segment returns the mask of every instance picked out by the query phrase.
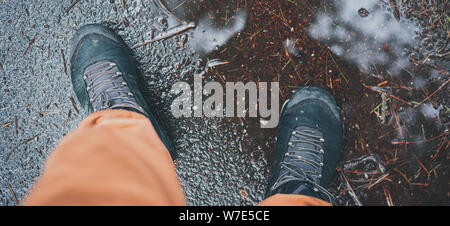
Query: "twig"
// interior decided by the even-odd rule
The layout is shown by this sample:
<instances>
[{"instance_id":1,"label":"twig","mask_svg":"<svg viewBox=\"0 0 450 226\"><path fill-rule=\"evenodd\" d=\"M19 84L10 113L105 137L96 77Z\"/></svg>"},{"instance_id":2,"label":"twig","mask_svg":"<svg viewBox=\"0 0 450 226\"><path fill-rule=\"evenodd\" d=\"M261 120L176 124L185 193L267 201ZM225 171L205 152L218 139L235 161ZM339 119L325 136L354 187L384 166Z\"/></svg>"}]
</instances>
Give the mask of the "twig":
<instances>
[{"instance_id":1,"label":"twig","mask_svg":"<svg viewBox=\"0 0 450 226\"><path fill-rule=\"evenodd\" d=\"M393 204L392 199L390 193L386 190L384 186L383 187L383 191L385 195L387 204L389 206L393 206Z\"/></svg>"},{"instance_id":2,"label":"twig","mask_svg":"<svg viewBox=\"0 0 450 226\"><path fill-rule=\"evenodd\" d=\"M399 20L400 22L400 14L395 0L390 0L394 14L394 15L398 22Z\"/></svg>"},{"instance_id":3,"label":"twig","mask_svg":"<svg viewBox=\"0 0 450 226\"><path fill-rule=\"evenodd\" d=\"M179 34L188 30L196 27L196 25L194 22L190 22L190 23L185 24L172 28L169 30L165 32L160 34L151 40L135 46L130 49L135 49L152 43L160 40L169 38L175 35Z\"/></svg>"},{"instance_id":4,"label":"twig","mask_svg":"<svg viewBox=\"0 0 450 226\"><path fill-rule=\"evenodd\" d=\"M395 104L391 102L391 107L396 123L398 130L402 139L404 140L405 138L400 122L400 118L396 110ZM405 147L406 149L406 146Z\"/></svg>"},{"instance_id":5,"label":"twig","mask_svg":"<svg viewBox=\"0 0 450 226\"><path fill-rule=\"evenodd\" d=\"M344 181L345 181L345 185L347 189L349 194L352 198L357 206L362 206L362 205L352 188L344 174L341 172L340 174Z\"/></svg>"},{"instance_id":6,"label":"twig","mask_svg":"<svg viewBox=\"0 0 450 226\"><path fill-rule=\"evenodd\" d=\"M7 184L12 195L14 199L17 206L19 206L20 205L12 188L10 184L8 182Z\"/></svg>"},{"instance_id":7,"label":"twig","mask_svg":"<svg viewBox=\"0 0 450 226\"><path fill-rule=\"evenodd\" d=\"M434 54L428 55L431 56L443 57L449 55L450 55L450 51L448 51L448 52L440 54L432 53Z\"/></svg>"},{"instance_id":8,"label":"twig","mask_svg":"<svg viewBox=\"0 0 450 226\"><path fill-rule=\"evenodd\" d=\"M32 66L29 66L29 69L32 76L34 76L35 72L34 74L34 70Z\"/></svg>"},{"instance_id":9,"label":"twig","mask_svg":"<svg viewBox=\"0 0 450 226\"><path fill-rule=\"evenodd\" d=\"M413 107L413 105L400 98L388 93L384 91L380 90L382 88L371 86L370 86L363 84L364 87L372 90L373 91L381 93L386 95L397 100L401 101L401 102L406 104L412 107Z\"/></svg>"},{"instance_id":10,"label":"twig","mask_svg":"<svg viewBox=\"0 0 450 226\"><path fill-rule=\"evenodd\" d=\"M11 121L1 124L2 129L3 128L7 127L12 124L12 121Z\"/></svg>"},{"instance_id":11,"label":"twig","mask_svg":"<svg viewBox=\"0 0 450 226\"><path fill-rule=\"evenodd\" d=\"M209 60L206 64L205 69L215 67L221 65L223 65L231 63L232 62L226 61L225 61L218 59L211 59L213 60Z\"/></svg>"},{"instance_id":12,"label":"twig","mask_svg":"<svg viewBox=\"0 0 450 226\"><path fill-rule=\"evenodd\" d=\"M177 6L172 9L171 11L174 11L181 6L186 2L186 0L184 1Z\"/></svg>"},{"instance_id":13,"label":"twig","mask_svg":"<svg viewBox=\"0 0 450 226\"><path fill-rule=\"evenodd\" d=\"M344 79L346 82L347 85L349 81L348 80L348 79L340 69L337 63L329 50L328 49L328 54L329 54L333 62L338 70L340 74Z\"/></svg>"},{"instance_id":14,"label":"twig","mask_svg":"<svg viewBox=\"0 0 450 226\"><path fill-rule=\"evenodd\" d=\"M16 147L10 151L9 152L6 157L5 160L5 162L7 162L12 154L15 150L17 147Z\"/></svg>"},{"instance_id":15,"label":"twig","mask_svg":"<svg viewBox=\"0 0 450 226\"><path fill-rule=\"evenodd\" d=\"M417 61L421 59L415 58L417 59L412 59L412 60L414 63L422 65L427 66L440 73L447 75L447 76L450 75L450 72L443 70L442 69L437 67L434 65L430 64L426 62L418 62L420 61ZM424 61L426 60L421 60L423 61Z\"/></svg>"},{"instance_id":16,"label":"twig","mask_svg":"<svg viewBox=\"0 0 450 226\"><path fill-rule=\"evenodd\" d=\"M378 170L362 171L361 171L354 169L347 169L349 170L343 169L338 169L345 173L360 175L376 175L382 173Z\"/></svg>"},{"instance_id":17,"label":"twig","mask_svg":"<svg viewBox=\"0 0 450 226\"><path fill-rule=\"evenodd\" d=\"M258 2L261 7L265 10L271 14L272 14L281 20L284 25L288 27L289 27L289 24L287 20L283 18L279 15L276 14L271 10L265 7L259 2Z\"/></svg>"},{"instance_id":18,"label":"twig","mask_svg":"<svg viewBox=\"0 0 450 226\"><path fill-rule=\"evenodd\" d=\"M414 155L415 158L421 167L425 170L428 175L430 175L430 171L423 165L416 155Z\"/></svg>"},{"instance_id":19,"label":"twig","mask_svg":"<svg viewBox=\"0 0 450 226\"><path fill-rule=\"evenodd\" d=\"M64 72L67 76L67 66L64 53L63 49L61 49L61 54L63 62L64 68Z\"/></svg>"},{"instance_id":20,"label":"twig","mask_svg":"<svg viewBox=\"0 0 450 226\"><path fill-rule=\"evenodd\" d=\"M396 168L392 169L397 172L404 178L407 183L411 186L411 182L410 181L403 172L402 172Z\"/></svg>"},{"instance_id":21,"label":"twig","mask_svg":"<svg viewBox=\"0 0 450 226\"><path fill-rule=\"evenodd\" d=\"M380 172L383 173L385 172L385 168L384 163L380 160L378 156L374 154L370 154L370 155L363 156L357 159L346 162L343 167L345 171L346 170L352 169L354 168L358 165L359 165L368 161L371 161L377 164Z\"/></svg>"},{"instance_id":22,"label":"twig","mask_svg":"<svg viewBox=\"0 0 450 226\"><path fill-rule=\"evenodd\" d=\"M77 0L73 1L73 3L64 11L67 13L71 12L69 11L81 0Z\"/></svg>"},{"instance_id":23,"label":"twig","mask_svg":"<svg viewBox=\"0 0 450 226\"><path fill-rule=\"evenodd\" d=\"M440 87L431 94L425 98L425 99L420 102L415 106L414 107L415 109L418 105L419 106L425 102L429 99L440 90L450 82L450 79L447 79L447 81L443 83Z\"/></svg>"},{"instance_id":24,"label":"twig","mask_svg":"<svg viewBox=\"0 0 450 226\"><path fill-rule=\"evenodd\" d=\"M167 15L171 16L180 22L184 24L186 24L186 21L183 20L175 16L161 1L162 0L154 0L154 1L158 7L158 5L159 5Z\"/></svg>"},{"instance_id":25,"label":"twig","mask_svg":"<svg viewBox=\"0 0 450 226\"><path fill-rule=\"evenodd\" d=\"M71 102L73 106L73 107L77 113L78 114L79 114L79 110L78 109L75 101L73 97L71 95L70 97Z\"/></svg>"},{"instance_id":26,"label":"twig","mask_svg":"<svg viewBox=\"0 0 450 226\"><path fill-rule=\"evenodd\" d=\"M426 140L410 141L405 140L403 141L398 141L394 140L390 143L393 144L418 144L427 142L432 141L436 139L446 135L445 131L444 133L441 134L437 136L430 138L426 139Z\"/></svg>"},{"instance_id":27,"label":"twig","mask_svg":"<svg viewBox=\"0 0 450 226\"><path fill-rule=\"evenodd\" d=\"M375 185L382 181L384 179L391 174L387 173L383 175L377 179L374 183L370 184L367 188L370 189Z\"/></svg>"},{"instance_id":28,"label":"twig","mask_svg":"<svg viewBox=\"0 0 450 226\"><path fill-rule=\"evenodd\" d=\"M282 68L281 71L285 71L284 70L291 61L292 58L289 58L289 59Z\"/></svg>"},{"instance_id":29,"label":"twig","mask_svg":"<svg viewBox=\"0 0 450 226\"><path fill-rule=\"evenodd\" d=\"M125 26L125 27L129 27L129 22L127 18L125 17L123 18L123 22Z\"/></svg>"},{"instance_id":30,"label":"twig","mask_svg":"<svg viewBox=\"0 0 450 226\"><path fill-rule=\"evenodd\" d=\"M432 160L434 160L437 156L445 143L447 138L442 139L444 140L443 143L441 139L441 143L443 144L440 145L435 154L432 155Z\"/></svg>"},{"instance_id":31,"label":"twig","mask_svg":"<svg viewBox=\"0 0 450 226\"><path fill-rule=\"evenodd\" d=\"M7 162L14 151L15 152L21 145L26 144L34 140L37 140L38 138L42 133L41 133L31 138L29 138L25 140L24 140L18 144L12 149L11 150L7 155L5 159L5 162ZM27 149L27 145L25 148L25 152Z\"/></svg>"},{"instance_id":32,"label":"twig","mask_svg":"<svg viewBox=\"0 0 450 226\"><path fill-rule=\"evenodd\" d=\"M28 46L24 52L24 55L27 55L28 50L29 50L35 41L35 40L37 36L37 33L30 41L28 45Z\"/></svg>"},{"instance_id":33,"label":"twig","mask_svg":"<svg viewBox=\"0 0 450 226\"><path fill-rule=\"evenodd\" d=\"M15 130L16 135L18 138L18 125L17 116L14 116Z\"/></svg>"}]
</instances>

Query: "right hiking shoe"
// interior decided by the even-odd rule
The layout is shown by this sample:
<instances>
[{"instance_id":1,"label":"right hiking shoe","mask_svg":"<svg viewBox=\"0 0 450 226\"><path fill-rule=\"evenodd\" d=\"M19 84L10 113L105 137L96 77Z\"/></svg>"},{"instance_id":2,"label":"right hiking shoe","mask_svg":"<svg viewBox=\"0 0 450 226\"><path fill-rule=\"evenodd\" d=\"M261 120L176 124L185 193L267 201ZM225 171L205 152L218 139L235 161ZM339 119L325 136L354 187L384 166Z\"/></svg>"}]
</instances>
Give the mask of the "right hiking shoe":
<instances>
[{"instance_id":1,"label":"right hiking shoe","mask_svg":"<svg viewBox=\"0 0 450 226\"><path fill-rule=\"evenodd\" d=\"M300 194L315 197L329 202L334 204L334 196L327 190L337 166L341 153L342 148L343 130L339 109L330 93L318 87L304 87L297 90L289 100L283 105L276 143L275 161L273 172L269 180L266 192L266 198L278 193L287 194Z\"/></svg>"},{"instance_id":2,"label":"right hiking shoe","mask_svg":"<svg viewBox=\"0 0 450 226\"><path fill-rule=\"evenodd\" d=\"M146 102L139 88L139 83L143 81L139 76L137 65L128 48L124 41L119 37L110 29L98 24L84 25L77 31L72 40L70 57L71 67L71 77L74 90L81 105L89 114L95 112L108 109L121 109L135 112L148 117L160 138L170 153L174 160L176 157L176 153L169 138L163 129L158 119Z\"/></svg>"}]
</instances>

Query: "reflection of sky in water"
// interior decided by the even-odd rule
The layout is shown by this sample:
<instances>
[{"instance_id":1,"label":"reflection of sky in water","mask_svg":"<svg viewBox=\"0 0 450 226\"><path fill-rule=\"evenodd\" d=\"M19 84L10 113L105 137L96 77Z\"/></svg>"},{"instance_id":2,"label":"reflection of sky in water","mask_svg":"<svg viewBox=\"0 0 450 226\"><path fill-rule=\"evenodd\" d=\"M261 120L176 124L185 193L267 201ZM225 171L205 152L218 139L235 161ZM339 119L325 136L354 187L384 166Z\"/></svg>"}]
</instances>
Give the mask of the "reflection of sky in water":
<instances>
[{"instance_id":1,"label":"reflection of sky in water","mask_svg":"<svg viewBox=\"0 0 450 226\"><path fill-rule=\"evenodd\" d=\"M188 1L178 0L153 0L155 6L161 10L168 18L167 23L167 27L172 28L189 23L195 23L196 28L189 32L190 36L188 44L192 47L192 49L203 55L209 54L220 47L226 44L228 40L236 34L244 29L246 21L246 13L241 8L235 7L232 0L226 3L217 4L214 0L192 0ZM226 7L231 5L233 7ZM223 20L224 17L228 19Z\"/></svg>"},{"instance_id":2,"label":"reflection of sky in water","mask_svg":"<svg viewBox=\"0 0 450 226\"><path fill-rule=\"evenodd\" d=\"M335 5L333 7L332 12L328 11L324 14L319 15L309 31L311 36L328 44L330 48L335 54L343 57L355 63L365 72L372 72L371 68L373 64L377 65L383 65L389 70L394 73L409 65L409 61L406 55L404 55L404 49L415 45L414 32L417 29L413 23L404 19L397 21L391 12L387 11L379 0L334 0ZM361 8L367 9L369 13L366 17L361 17L358 12Z\"/></svg>"},{"instance_id":3,"label":"reflection of sky in water","mask_svg":"<svg viewBox=\"0 0 450 226\"><path fill-rule=\"evenodd\" d=\"M219 28L214 25L212 20L209 16L205 16L198 22L197 27L193 32L192 38L190 42L194 50L198 51L202 53L207 54L215 50L219 47L223 45L234 35L239 32L243 30L245 26L246 16L244 12L238 12L233 18L230 26L221 27Z\"/></svg>"}]
</instances>

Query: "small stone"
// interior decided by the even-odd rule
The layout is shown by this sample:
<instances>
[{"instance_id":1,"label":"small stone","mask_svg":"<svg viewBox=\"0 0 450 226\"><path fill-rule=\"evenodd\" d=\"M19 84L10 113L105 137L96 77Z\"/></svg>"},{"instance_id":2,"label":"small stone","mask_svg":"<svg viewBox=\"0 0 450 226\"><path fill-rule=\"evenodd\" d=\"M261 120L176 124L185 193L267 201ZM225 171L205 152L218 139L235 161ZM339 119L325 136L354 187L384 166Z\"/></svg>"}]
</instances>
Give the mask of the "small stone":
<instances>
[{"instance_id":1,"label":"small stone","mask_svg":"<svg viewBox=\"0 0 450 226\"><path fill-rule=\"evenodd\" d=\"M367 9L363 8L360 8L358 11L359 16L362 17L367 17L370 13Z\"/></svg>"}]
</instances>

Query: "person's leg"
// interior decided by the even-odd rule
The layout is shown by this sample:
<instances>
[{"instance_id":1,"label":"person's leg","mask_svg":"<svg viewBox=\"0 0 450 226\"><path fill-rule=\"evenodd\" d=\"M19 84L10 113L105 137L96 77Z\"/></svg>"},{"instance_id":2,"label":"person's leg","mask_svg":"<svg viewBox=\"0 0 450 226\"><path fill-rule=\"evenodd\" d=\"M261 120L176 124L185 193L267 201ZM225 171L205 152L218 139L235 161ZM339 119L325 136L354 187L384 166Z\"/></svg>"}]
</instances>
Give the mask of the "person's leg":
<instances>
[{"instance_id":1,"label":"person's leg","mask_svg":"<svg viewBox=\"0 0 450 226\"><path fill-rule=\"evenodd\" d=\"M44 173L25 201L25 205L185 205L185 199L172 162L175 153L167 136L159 125L158 120L147 105L139 89L139 73L135 62L126 44L111 30L99 25L86 25L75 34L71 46L71 75L73 87L81 106L91 115L81 123L79 127L64 139L49 157Z\"/></svg>"},{"instance_id":2,"label":"person's leg","mask_svg":"<svg viewBox=\"0 0 450 226\"><path fill-rule=\"evenodd\" d=\"M264 201L259 205L329 205L334 202L333 195L327 190L337 166L342 149L343 129L340 114L340 110L337 106L333 97L326 91L317 87L303 87L295 92L290 100L283 106L276 143L275 162L273 172L269 180Z\"/></svg>"},{"instance_id":3,"label":"person's leg","mask_svg":"<svg viewBox=\"0 0 450 226\"><path fill-rule=\"evenodd\" d=\"M29 205L185 205L184 195L180 185L169 153L157 134L150 122L145 116L134 112L123 110L108 110L94 113L84 120L77 129L64 138L58 146L52 153L47 161L44 173L32 190L24 204Z\"/></svg>"},{"instance_id":4,"label":"person's leg","mask_svg":"<svg viewBox=\"0 0 450 226\"><path fill-rule=\"evenodd\" d=\"M305 195L293 194L275 194L259 203L258 206L329 206L332 204L330 203L320 199Z\"/></svg>"}]
</instances>

